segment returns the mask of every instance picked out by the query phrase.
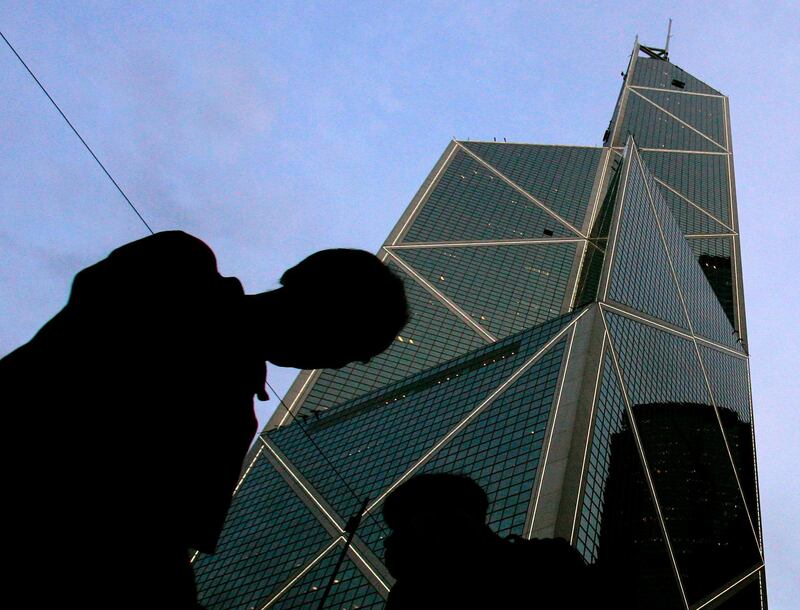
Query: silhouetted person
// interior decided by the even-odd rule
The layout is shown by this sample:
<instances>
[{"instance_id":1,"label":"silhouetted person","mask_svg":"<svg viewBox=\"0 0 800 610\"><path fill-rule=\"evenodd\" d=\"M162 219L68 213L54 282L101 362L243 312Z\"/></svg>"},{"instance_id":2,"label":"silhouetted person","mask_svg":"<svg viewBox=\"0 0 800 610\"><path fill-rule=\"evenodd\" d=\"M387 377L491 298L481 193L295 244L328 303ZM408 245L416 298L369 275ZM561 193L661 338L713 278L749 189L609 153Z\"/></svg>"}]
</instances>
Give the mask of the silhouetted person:
<instances>
[{"instance_id":1,"label":"silhouetted person","mask_svg":"<svg viewBox=\"0 0 800 610\"><path fill-rule=\"evenodd\" d=\"M469 477L447 474L427 474L414 477L394 490L384 502L383 517L392 532L385 540L385 565L397 581L390 592L386 608L392 610L537 608L583 608L583 592L586 582L586 571L582 558L562 539L524 540L518 537L500 538L485 524L489 502L484 490Z\"/></svg>"},{"instance_id":2,"label":"silhouetted person","mask_svg":"<svg viewBox=\"0 0 800 610\"><path fill-rule=\"evenodd\" d=\"M212 251L201 241L183 232L164 232L126 245L76 276L68 304L27 343L0 361L0 389L4 418L5 518L6 594L16 591L32 606L53 602L79 608L186 608L195 606L194 581L188 558L189 548L213 553L247 451L257 429L252 396L265 400L265 359L282 366L305 368L341 367L353 361L365 361L386 349L408 318L402 282L373 255L357 250L332 250L316 253L284 273L279 290L246 296L238 279L221 277Z\"/></svg>"}]
</instances>

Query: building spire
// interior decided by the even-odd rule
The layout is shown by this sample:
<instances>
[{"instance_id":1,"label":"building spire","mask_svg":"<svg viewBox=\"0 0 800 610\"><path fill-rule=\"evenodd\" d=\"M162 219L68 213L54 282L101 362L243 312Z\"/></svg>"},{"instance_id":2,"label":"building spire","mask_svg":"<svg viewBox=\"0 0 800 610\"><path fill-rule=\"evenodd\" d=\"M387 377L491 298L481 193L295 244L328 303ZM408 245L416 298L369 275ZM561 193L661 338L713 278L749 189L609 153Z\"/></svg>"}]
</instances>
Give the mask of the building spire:
<instances>
[{"instance_id":1,"label":"building spire","mask_svg":"<svg viewBox=\"0 0 800 610\"><path fill-rule=\"evenodd\" d=\"M668 59L668 54L670 38L672 37L671 32L672 20L673 19L669 18L668 29L665 46L664 49L665 55Z\"/></svg>"}]
</instances>

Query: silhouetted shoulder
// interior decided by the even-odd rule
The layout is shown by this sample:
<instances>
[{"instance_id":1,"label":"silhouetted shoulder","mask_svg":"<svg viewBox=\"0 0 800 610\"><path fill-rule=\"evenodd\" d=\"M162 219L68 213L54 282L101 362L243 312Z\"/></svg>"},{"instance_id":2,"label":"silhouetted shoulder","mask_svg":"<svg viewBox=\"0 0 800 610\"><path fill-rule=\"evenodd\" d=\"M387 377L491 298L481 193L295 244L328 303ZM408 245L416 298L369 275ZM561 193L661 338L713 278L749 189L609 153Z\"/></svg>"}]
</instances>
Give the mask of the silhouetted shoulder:
<instances>
[{"instance_id":1,"label":"silhouetted shoulder","mask_svg":"<svg viewBox=\"0 0 800 610\"><path fill-rule=\"evenodd\" d=\"M95 305L102 306L120 299L136 301L154 293L166 294L189 293L219 279L214 253L202 240L181 231L169 231L158 233L130 243L114 250L108 257L78 273L73 282L70 300L72 306Z\"/></svg>"},{"instance_id":2,"label":"silhouetted shoulder","mask_svg":"<svg viewBox=\"0 0 800 610\"><path fill-rule=\"evenodd\" d=\"M185 232L176 230L160 232L117 248L110 255L108 259L115 263L132 262L138 265L150 263L162 266L190 265L198 267L207 271L216 272L216 259L212 250L201 240Z\"/></svg>"}]
</instances>

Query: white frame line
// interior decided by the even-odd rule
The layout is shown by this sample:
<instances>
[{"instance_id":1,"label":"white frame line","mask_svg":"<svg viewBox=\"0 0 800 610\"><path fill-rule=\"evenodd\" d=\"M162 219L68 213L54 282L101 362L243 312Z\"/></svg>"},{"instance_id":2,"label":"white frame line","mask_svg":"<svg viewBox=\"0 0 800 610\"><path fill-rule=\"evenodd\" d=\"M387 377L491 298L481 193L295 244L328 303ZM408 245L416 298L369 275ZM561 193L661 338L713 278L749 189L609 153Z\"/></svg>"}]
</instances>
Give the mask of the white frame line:
<instances>
[{"instance_id":1,"label":"white frame line","mask_svg":"<svg viewBox=\"0 0 800 610\"><path fill-rule=\"evenodd\" d=\"M313 369L311 371L292 401L291 404L287 406L279 399L279 406L283 405L285 411L286 411L278 424L278 427L282 426L288 417L293 414L293 410L297 402L301 396L304 396L305 389L312 380L316 381L321 372L320 369Z\"/></svg>"},{"instance_id":2,"label":"white frame line","mask_svg":"<svg viewBox=\"0 0 800 610\"><path fill-rule=\"evenodd\" d=\"M662 324L654 320L637 315L631 311L620 307L611 302L606 301L599 303L601 308L610 310L612 312L638 321L644 324L691 341L694 338L699 342L707 346L726 353L727 354L742 359L748 359L747 355L743 353L701 337L693 337L690 333L684 332Z\"/></svg>"},{"instance_id":3,"label":"white frame line","mask_svg":"<svg viewBox=\"0 0 800 610\"><path fill-rule=\"evenodd\" d=\"M337 521L325 508L319 501L311 490L306 487L291 467L283 460L279 454L271 445L271 440L258 436L261 442L278 462L284 470L304 492L308 498L310 498L319 511L322 513L339 533L343 534L344 530Z\"/></svg>"},{"instance_id":4,"label":"white frame line","mask_svg":"<svg viewBox=\"0 0 800 610\"><path fill-rule=\"evenodd\" d=\"M554 408L549 418L550 423L548 439L546 445L545 450L540 461L536 478L537 482L533 495L533 505L531 511L530 522L528 530L525 537L530 540L533 531L545 475L547 468L547 462L558 416L558 412L569 365L572 348L576 331L576 324L571 324L571 332L567 351L563 361L564 363Z\"/></svg>"},{"instance_id":5,"label":"white frame line","mask_svg":"<svg viewBox=\"0 0 800 610\"><path fill-rule=\"evenodd\" d=\"M701 605L694 608L691 610L700 610L719 598L733 588L737 586L745 580L749 578L754 574L764 569L764 565L763 561L760 565L732 584Z\"/></svg>"},{"instance_id":6,"label":"white frame line","mask_svg":"<svg viewBox=\"0 0 800 610\"><path fill-rule=\"evenodd\" d=\"M690 92L682 90L673 90L647 86L639 85L628 85L633 89L649 90L662 92L667 93L673 93L685 95L690 95L707 97L718 98L725 98L726 96L719 94L711 94L695 92Z\"/></svg>"},{"instance_id":7,"label":"white frame line","mask_svg":"<svg viewBox=\"0 0 800 610\"><path fill-rule=\"evenodd\" d=\"M653 176L654 180L659 184L673 193L681 199L695 208L725 228L732 232L734 231L733 228L726 223L722 221L708 211L692 201L673 187L654 175Z\"/></svg>"},{"instance_id":8,"label":"white frame line","mask_svg":"<svg viewBox=\"0 0 800 610\"><path fill-rule=\"evenodd\" d=\"M623 169L624 173L620 178L622 181L622 189L618 192L617 197L618 204L609 227L608 243L610 243L610 251L607 244L607 250L608 256L606 261L604 258L604 268L601 272L601 277L600 281L603 282L603 293L602 298L597 300L605 302L607 300L616 248L619 236L620 225L625 206L625 198L631 163L629 156L623 155L622 163L626 165ZM611 232L613 228L613 236Z\"/></svg>"},{"instance_id":9,"label":"white frame line","mask_svg":"<svg viewBox=\"0 0 800 610\"><path fill-rule=\"evenodd\" d=\"M625 74L623 76L623 84L618 101L618 105L615 108L616 116L611 116L614 121L614 127L608 141L611 145L612 149L619 130L622 124L627 103L629 87L625 84L633 77L640 47L637 35Z\"/></svg>"},{"instance_id":10,"label":"white frame line","mask_svg":"<svg viewBox=\"0 0 800 610\"><path fill-rule=\"evenodd\" d=\"M726 155L729 151L720 144L701 132L697 129L667 110L657 104L635 90L631 89L633 93L653 106L671 117L710 142L721 149Z\"/></svg>"},{"instance_id":11,"label":"white frame line","mask_svg":"<svg viewBox=\"0 0 800 610\"><path fill-rule=\"evenodd\" d=\"M498 339L476 322L465 312L460 307L454 303L404 261L389 250L384 248L388 253L394 262L403 268L406 273L419 284L439 300L463 321L475 331L491 343L496 343Z\"/></svg>"},{"instance_id":12,"label":"white frame line","mask_svg":"<svg viewBox=\"0 0 800 610\"><path fill-rule=\"evenodd\" d=\"M685 234L683 238L690 239L709 239L727 237L735 237L738 233L721 233L705 234L698 233L694 234Z\"/></svg>"},{"instance_id":13,"label":"white frame line","mask_svg":"<svg viewBox=\"0 0 800 610\"><path fill-rule=\"evenodd\" d=\"M450 162L458 147L454 146L430 182L428 186L422 194L414 207L407 216L406 220L400 228L391 244L389 245L395 245L404 237L406 229L411 222L416 219L416 216L419 209L427 200L429 194L434 185L438 183L439 177L444 170L449 167Z\"/></svg>"},{"instance_id":14,"label":"white frame line","mask_svg":"<svg viewBox=\"0 0 800 610\"><path fill-rule=\"evenodd\" d=\"M607 343L605 332L603 335L600 353L599 362L588 423L582 463L577 491L576 501L572 528L570 536L570 544L574 545L576 541L576 534L579 509L583 504L582 499L585 494L583 491L583 485L587 469L587 462L589 451L589 445L594 436L593 432L594 414L596 409L600 383L605 364L606 343ZM600 311L598 315L603 315Z\"/></svg>"},{"instance_id":15,"label":"white frame line","mask_svg":"<svg viewBox=\"0 0 800 610\"><path fill-rule=\"evenodd\" d=\"M680 149L651 148L650 148L643 147L639 149L642 152L671 153L693 154L704 155L729 155L732 154L728 152L708 151L704 151Z\"/></svg>"},{"instance_id":16,"label":"white frame line","mask_svg":"<svg viewBox=\"0 0 800 610\"><path fill-rule=\"evenodd\" d=\"M290 466L284 461L268 439L259 438L265 448L266 447L283 469L304 492L317 508L327 519L340 534L338 540L343 539L343 535L345 531L338 523L334 517L328 512L309 488L305 486ZM363 556L359 553L355 547L351 545L352 550L369 570L380 584L383 586L387 593L390 589L381 576L375 572ZM364 514L369 511L368 509Z\"/></svg>"},{"instance_id":17,"label":"white frame line","mask_svg":"<svg viewBox=\"0 0 800 610\"><path fill-rule=\"evenodd\" d=\"M272 596L259 610L265 610L274 604L286 592L290 589L322 559L326 555L330 552L332 548L338 545L339 541L344 538L341 536L336 539L299 572L285 584L285 586Z\"/></svg>"},{"instance_id":18,"label":"white frame line","mask_svg":"<svg viewBox=\"0 0 800 610\"><path fill-rule=\"evenodd\" d=\"M408 249L441 248L471 247L494 246L542 245L565 243L573 243L586 241L586 239L579 237L573 238L542 238L503 240L450 241L438 242L416 242L384 246L387 251Z\"/></svg>"},{"instance_id":19,"label":"white frame line","mask_svg":"<svg viewBox=\"0 0 800 610\"><path fill-rule=\"evenodd\" d=\"M471 157L489 170L549 215L555 220L584 239L586 238L582 231L576 228L570 223L548 207L531 194L522 188L502 173L496 168L485 161L473 152L458 142L456 142L459 147Z\"/></svg>"}]
</instances>

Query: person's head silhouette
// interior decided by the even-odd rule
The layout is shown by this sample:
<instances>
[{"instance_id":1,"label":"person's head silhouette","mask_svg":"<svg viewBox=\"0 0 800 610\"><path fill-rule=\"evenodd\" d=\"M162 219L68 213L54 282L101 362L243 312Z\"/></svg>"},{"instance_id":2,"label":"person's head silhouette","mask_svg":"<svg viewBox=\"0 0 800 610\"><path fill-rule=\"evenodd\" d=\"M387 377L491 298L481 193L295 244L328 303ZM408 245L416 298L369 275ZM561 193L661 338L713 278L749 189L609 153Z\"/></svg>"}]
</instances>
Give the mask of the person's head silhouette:
<instances>
[{"instance_id":1,"label":"person's head silhouette","mask_svg":"<svg viewBox=\"0 0 800 610\"><path fill-rule=\"evenodd\" d=\"M281 279L282 287L276 290L247 297L251 304L249 322L263 348L265 358L276 365L300 368L339 368L353 361L366 361L385 350L407 322L409 314L402 280L375 256L362 250L332 249L317 252L285 272Z\"/></svg>"},{"instance_id":2,"label":"person's head silhouette","mask_svg":"<svg viewBox=\"0 0 800 610\"><path fill-rule=\"evenodd\" d=\"M387 497L382 510L385 522L393 531L384 541L386 567L395 578L428 578L449 569L461 570L461 563L478 553L493 536L486 523L489 502L485 492L476 482L466 476L436 473L419 475L402 484Z\"/></svg>"}]
</instances>

